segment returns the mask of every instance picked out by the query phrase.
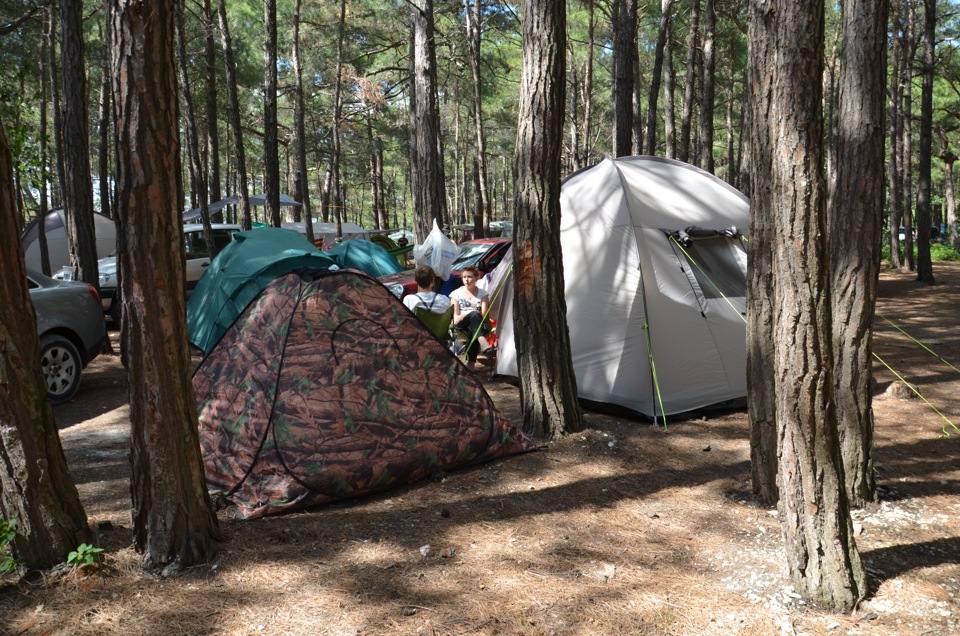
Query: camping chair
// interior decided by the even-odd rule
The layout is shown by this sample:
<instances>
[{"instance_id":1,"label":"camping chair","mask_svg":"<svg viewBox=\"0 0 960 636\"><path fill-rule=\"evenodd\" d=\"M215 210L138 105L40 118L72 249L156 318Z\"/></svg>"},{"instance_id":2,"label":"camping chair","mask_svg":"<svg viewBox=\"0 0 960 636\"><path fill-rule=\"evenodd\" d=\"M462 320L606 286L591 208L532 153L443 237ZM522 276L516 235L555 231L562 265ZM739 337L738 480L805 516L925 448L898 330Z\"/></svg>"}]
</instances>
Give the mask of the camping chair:
<instances>
[{"instance_id":1,"label":"camping chair","mask_svg":"<svg viewBox=\"0 0 960 636\"><path fill-rule=\"evenodd\" d=\"M442 314L437 314L424 307L417 307L414 312L418 319L439 339L445 344L451 340L451 336L450 329L454 312L454 308L452 304Z\"/></svg>"}]
</instances>

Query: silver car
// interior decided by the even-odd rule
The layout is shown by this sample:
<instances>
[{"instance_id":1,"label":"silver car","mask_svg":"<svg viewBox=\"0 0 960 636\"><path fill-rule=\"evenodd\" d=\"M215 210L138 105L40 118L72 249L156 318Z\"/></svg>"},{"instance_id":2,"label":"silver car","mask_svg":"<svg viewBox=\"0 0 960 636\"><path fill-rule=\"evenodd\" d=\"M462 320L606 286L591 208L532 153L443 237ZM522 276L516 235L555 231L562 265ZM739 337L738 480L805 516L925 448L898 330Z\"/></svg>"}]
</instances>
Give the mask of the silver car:
<instances>
[{"instance_id":1,"label":"silver car","mask_svg":"<svg viewBox=\"0 0 960 636\"><path fill-rule=\"evenodd\" d=\"M197 283L210 263L209 254L201 223L184 225L186 296L189 297ZM99 284L102 295L103 310L119 325L121 315L121 304L113 301L117 295L118 278L117 273L117 259L115 253L98 261ZM238 224L212 224L214 240L218 254L232 240L233 234L241 229Z\"/></svg>"},{"instance_id":2,"label":"silver car","mask_svg":"<svg viewBox=\"0 0 960 636\"><path fill-rule=\"evenodd\" d=\"M36 312L41 354L41 364L47 387L47 398L54 404L60 404L71 399L79 387L82 369L100 353L106 334L105 322L101 303L94 288L86 283L55 280L28 268L27 273L30 297Z\"/></svg>"}]
</instances>

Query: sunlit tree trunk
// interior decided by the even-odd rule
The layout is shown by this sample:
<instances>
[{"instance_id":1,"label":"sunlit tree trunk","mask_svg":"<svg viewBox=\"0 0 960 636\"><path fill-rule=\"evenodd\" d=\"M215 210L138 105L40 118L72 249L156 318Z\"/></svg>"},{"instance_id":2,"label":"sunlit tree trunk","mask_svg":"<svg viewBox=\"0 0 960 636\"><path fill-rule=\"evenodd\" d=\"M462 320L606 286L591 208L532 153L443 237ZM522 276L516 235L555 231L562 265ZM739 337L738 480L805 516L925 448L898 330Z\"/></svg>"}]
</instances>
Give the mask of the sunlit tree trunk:
<instances>
[{"instance_id":1,"label":"sunlit tree trunk","mask_svg":"<svg viewBox=\"0 0 960 636\"><path fill-rule=\"evenodd\" d=\"M474 166L476 185L475 199L474 238L484 237L486 224L490 221L491 205L488 189L488 175L486 141L484 129L484 118L482 108L482 82L481 55L483 4L482 0L473 0L472 17L469 9L467 26L470 42L470 60L472 77L474 133L475 139Z\"/></svg>"},{"instance_id":2,"label":"sunlit tree trunk","mask_svg":"<svg viewBox=\"0 0 960 636\"><path fill-rule=\"evenodd\" d=\"M699 166L710 173L714 173L714 157L713 153L714 131L715 60L715 46L716 16L714 0L705 0L704 11L704 22L701 106L700 110L701 122L699 131L700 137Z\"/></svg>"},{"instance_id":3,"label":"sunlit tree trunk","mask_svg":"<svg viewBox=\"0 0 960 636\"><path fill-rule=\"evenodd\" d=\"M657 131L657 111L665 54L670 53L666 43L670 33L671 16L673 0L661 0L661 12L659 23L658 35L655 47L654 63L648 97L648 106L646 128L646 155L656 155L657 143L656 135ZM666 129L669 114L665 112L664 116ZM672 133L672 120L669 125ZM672 155L668 148L667 156Z\"/></svg>"},{"instance_id":4,"label":"sunlit tree trunk","mask_svg":"<svg viewBox=\"0 0 960 636\"><path fill-rule=\"evenodd\" d=\"M895 269L900 269L901 265L899 235L898 230L902 216L902 199L900 163L902 136L902 92L900 67L902 42L900 35L900 0L892 0L891 23L890 84L888 90L888 135L890 148L887 175L887 188L889 195L890 220L889 224L890 266Z\"/></svg>"},{"instance_id":5,"label":"sunlit tree trunk","mask_svg":"<svg viewBox=\"0 0 960 636\"><path fill-rule=\"evenodd\" d=\"M298 200L304 205L302 209L306 231L306 238L311 242L315 240L312 219L312 209L307 176L306 139L304 118L305 114L300 45L301 0L296 0L295 4L293 22L293 48L292 52L295 80L294 142L298 169L296 173L296 188Z\"/></svg>"},{"instance_id":6,"label":"sunlit tree trunk","mask_svg":"<svg viewBox=\"0 0 960 636\"><path fill-rule=\"evenodd\" d=\"M209 202L215 202L222 199L219 137L218 124L219 119L217 90L215 35L216 24L210 0L202 0L202 22L204 30L205 87L206 91L205 99L207 155L207 168L209 196ZM222 213L217 212L213 218L217 221L222 220Z\"/></svg>"},{"instance_id":7,"label":"sunlit tree trunk","mask_svg":"<svg viewBox=\"0 0 960 636\"><path fill-rule=\"evenodd\" d=\"M662 0L662 5L670 5L670 11L661 9L666 18L663 54L664 69L663 74L663 105L665 157L674 159L676 152L674 99L675 81L675 73L673 63L673 48L672 41L673 33L672 0Z\"/></svg>"},{"instance_id":8,"label":"sunlit tree trunk","mask_svg":"<svg viewBox=\"0 0 960 636\"><path fill-rule=\"evenodd\" d=\"M110 165L109 144L111 136L110 123L110 114L112 106L112 100L110 94L110 81L109 60L110 42L105 40L101 59L102 77L100 89L98 131L99 135L98 154L98 164L100 212L106 216L110 217L114 216L111 207L112 189L111 184L113 180Z\"/></svg>"},{"instance_id":9,"label":"sunlit tree trunk","mask_svg":"<svg viewBox=\"0 0 960 636\"><path fill-rule=\"evenodd\" d=\"M916 51L916 19L915 0L907 0L907 18L904 26L902 71L903 77L902 135L900 164L902 181L903 205L901 221L905 229L904 248L904 260L901 266L911 270L915 270L915 261L913 251L913 163L914 159L912 151L913 137L912 98L913 68Z\"/></svg>"},{"instance_id":10,"label":"sunlit tree trunk","mask_svg":"<svg viewBox=\"0 0 960 636\"><path fill-rule=\"evenodd\" d=\"M823 129L822 96L824 4L816 0L796 0L788 4L772 0L752 0L750 8L751 75L761 80L754 88L769 87L769 101L758 102L754 93L750 102L753 131L764 138L752 138L771 159L768 182L755 181L751 214L768 213L769 234L749 240L771 240L772 340L758 345L773 349L772 384L776 420L779 499L778 508L785 544L785 555L795 590L816 604L840 611L850 611L867 593L866 574L857 551L843 479L834 397L825 185L823 178ZM768 57L758 57L761 52L773 53Z\"/></svg>"},{"instance_id":11,"label":"sunlit tree trunk","mask_svg":"<svg viewBox=\"0 0 960 636\"><path fill-rule=\"evenodd\" d=\"M883 190L875 185L884 179L884 101L887 4L885 0L846 0L842 10L843 47L841 51L836 124L836 178L830 196L828 215L830 226L832 278L835 390L846 491L851 505L860 508L875 499L871 371L872 329L878 282L883 214Z\"/></svg>"},{"instance_id":12,"label":"sunlit tree trunk","mask_svg":"<svg viewBox=\"0 0 960 636\"><path fill-rule=\"evenodd\" d=\"M122 228L120 258L124 304L122 332L128 357L134 545L143 555L143 567L169 573L208 560L219 532L205 485L199 445L196 405L190 379L191 366L187 343L184 292L184 260L181 213L183 194L179 161L177 87L174 47L175 0L110 0L108 18L112 29L117 162L117 209Z\"/></svg>"},{"instance_id":13,"label":"sunlit tree trunk","mask_svg":"<svg viewBox=\"0 0 960 636\"><path fill-rule=\"evenodd\" d=\"M572 364L564 294L563 267L560 246L560 164L556 159L561 155L562 144L565 68L565 5L549 0L522 0L523 64L515 160L514 221L515 288L514 309L523 427L526 432L551 439L582 429L583 425Z\"/></svg>"},{"instance_id":14,"label":"sunlit tree trunk","mask_svg":"<svg viewBox=\"0 0 960 636\"><path fill-rule=\"evenodd\" d=\"M27 287L26 274L19 237L21 229L16 208L11 154L7 146L4 126L0 125L0 253L4 274L0 279L0 294L4 300L0 306L0 460L0 517L16 522L14 542L15 554L29 568L47 568L65 561L69 552L91 538L86 516L76 488L71 479L58 434L52 408L46 398L46 387L40 367L40 349L35 315Z\"/></svg>"}]
</instances>

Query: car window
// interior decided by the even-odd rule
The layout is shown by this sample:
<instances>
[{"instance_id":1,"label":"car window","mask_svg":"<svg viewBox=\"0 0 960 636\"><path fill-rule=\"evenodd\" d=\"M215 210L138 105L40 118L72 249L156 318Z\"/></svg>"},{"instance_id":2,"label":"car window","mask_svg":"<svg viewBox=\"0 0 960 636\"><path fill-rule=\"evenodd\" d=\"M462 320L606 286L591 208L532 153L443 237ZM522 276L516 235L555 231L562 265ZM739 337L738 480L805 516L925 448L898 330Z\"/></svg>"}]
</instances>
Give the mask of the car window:
<instances>
[{"instance_id":1,"label":"car window","mask_svg":"<svg viewBox=\"0 0 960 636\"><path fill-rule=\"evenodd\" d=\"M206 240L202 231L193 231L185 233L185 245L186 257L188 260L208 258L209 256ZM224 229L213 229L213 236L218 254L232 239L232 231Z\"/></svg>"},{"instance_id":2,"label":"car window","mask_svg":"<svg viewBox=\"0 0 960 636\"><path fill-rule=\"evenodd\" d=\"M474 265L491 249L491 244L486 244L482 243L480 244L467 245L463 247L461 252L453 262L451 268L455 270L460 270L469 265Z\"/></svg>"}]
</instances>

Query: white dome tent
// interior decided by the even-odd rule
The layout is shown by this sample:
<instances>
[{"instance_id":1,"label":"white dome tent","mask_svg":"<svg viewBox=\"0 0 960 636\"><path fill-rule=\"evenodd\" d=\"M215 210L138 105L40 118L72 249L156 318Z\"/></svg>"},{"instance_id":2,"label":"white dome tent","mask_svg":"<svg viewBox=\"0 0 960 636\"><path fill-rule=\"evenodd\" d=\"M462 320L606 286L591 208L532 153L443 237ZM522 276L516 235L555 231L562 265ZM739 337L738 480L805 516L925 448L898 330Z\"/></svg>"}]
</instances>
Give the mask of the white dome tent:
<instances>
[{"instance_id":1,"label":"white dome tent","mask_svg":"<svg viewBox=\"0 0 960 636\"><path fill-rule=\"evenodd\" d=\"M749 221L749 202L741 193L708 172L673 160L644 156L609 159L568 176L561 188L561 231L566 301L573 362L580 399L617 405L656 419L746 396L745 300L746 270L745 232ZM503 302L498 319L499 340L497 374L518 375L512 324L512 302ZM502 293L512 299L512 280Z\"/></svg>"}]
</instances>

